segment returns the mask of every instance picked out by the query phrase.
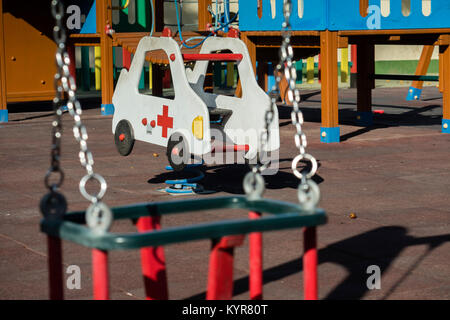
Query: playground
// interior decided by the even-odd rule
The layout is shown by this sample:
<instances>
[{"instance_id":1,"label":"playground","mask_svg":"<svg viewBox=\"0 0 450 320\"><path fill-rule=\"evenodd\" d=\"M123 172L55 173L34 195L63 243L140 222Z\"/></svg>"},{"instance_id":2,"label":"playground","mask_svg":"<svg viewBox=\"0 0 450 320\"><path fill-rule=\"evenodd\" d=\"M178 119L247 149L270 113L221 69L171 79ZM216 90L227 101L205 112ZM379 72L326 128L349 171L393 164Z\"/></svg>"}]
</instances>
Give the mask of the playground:
<instances>
[{"instance_id":1,"label":"playground","mask_svg":"<svg viewBox=\"0 0 450 320\"><path fill-rule=\"evenodd\" d=\"M349 19L339 19L345 8L328 2L288 1L194 1L195 10L188 10L189 1L74 1L84 14L79 30L51 31L53 25L68 24L58 12L72 1L49 1L45 19L35 20L7 0L0 8L1 45L0 176L0 299L135 300L304 300L326 299L373 300L450 300L450 212L447 205L450 192L450 26L444 1L402 1L402 8L393 1L355 1L360 5L346 6ZM414 72L402 75L375 57L380 45L415 46L420 54L412 63ZM33 56L8 34L14 24L19 31L25 24L33 30L28 45L34 47L45 36L42 52ZM372 18L376 5L381 11L381 28ZM30 76L21 82L17 70Z\"/></svg>"}]
</instances>

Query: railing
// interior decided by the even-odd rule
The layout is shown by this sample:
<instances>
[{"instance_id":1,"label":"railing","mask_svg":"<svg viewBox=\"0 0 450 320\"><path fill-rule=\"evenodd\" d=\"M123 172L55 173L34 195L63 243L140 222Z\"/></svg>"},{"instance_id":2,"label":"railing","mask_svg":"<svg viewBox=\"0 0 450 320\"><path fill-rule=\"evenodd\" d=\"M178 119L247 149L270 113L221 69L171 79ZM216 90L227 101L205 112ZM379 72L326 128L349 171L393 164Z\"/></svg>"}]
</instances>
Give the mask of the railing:
<instances>
[{"instance_id":1,"label":"railing","mask_svg":"<svg viewBox=\"0 0 450 320\"><path fill-rule=\"evenodd\" d=\"M291 18L292 30L357 30L380 29L384 30L395 29L417 29L440 28L450 28L450 1L445 0L315 0L292 0L293 5ZM240 31L279 31L283 20L283 0L240 0Z\"/></svg>"}]
</instances>

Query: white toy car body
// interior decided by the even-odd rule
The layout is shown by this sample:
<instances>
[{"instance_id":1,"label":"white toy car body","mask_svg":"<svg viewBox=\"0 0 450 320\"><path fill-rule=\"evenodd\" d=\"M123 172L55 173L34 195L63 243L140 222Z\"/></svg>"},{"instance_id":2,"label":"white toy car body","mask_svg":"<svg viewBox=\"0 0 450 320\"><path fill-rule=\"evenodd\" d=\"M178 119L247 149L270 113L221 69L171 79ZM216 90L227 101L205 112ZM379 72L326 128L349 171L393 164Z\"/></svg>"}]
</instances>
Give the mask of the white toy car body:
<instances>
[{"instance_id":1,"label":"white toy car body","mask_svg":"<svg viewBox=\"0 0 450 320\"><path fill-rule=\"evenodd\" d=\"M217 128L225 135L226 141L238 145L247 145L245 157L251 160L259 152L261 133L265 128L265 115L271 103L269 96L261 89L257 83L246 45L239 39L210 37L204 42L199 55L191 55L198 59L193 70L185 68L184 59L187 55L183 55L176 41L169 37L143 37L139 43L129 70L123 69L120 74L113 97L113 102L115 109L112 126L116 139L116 144L121 154L127 155L131 150L134 139L167 147L171 137L182 136L189 155L201 156L211 151L211 127ZM169 58L171 73L175 95L174 99L163 98L140 93L138 89L141 73L144 65L146 52L163 49ZM226 58L233 57L236 61L242 88L242 98L204 92L203 87L209 60L219 60L222 56ZM274 109L274 117L270 127L269 140L264 151L273 151L279 148L278 112ZM223 119L220 125L210 125L210 114L221 115ZM233 54L210 54L211 52L229 50ZM121 152L120 143L132 143L125 146L126 152ZM124 131L124 122L129 128Z\"/></svg>"}]
</instances>

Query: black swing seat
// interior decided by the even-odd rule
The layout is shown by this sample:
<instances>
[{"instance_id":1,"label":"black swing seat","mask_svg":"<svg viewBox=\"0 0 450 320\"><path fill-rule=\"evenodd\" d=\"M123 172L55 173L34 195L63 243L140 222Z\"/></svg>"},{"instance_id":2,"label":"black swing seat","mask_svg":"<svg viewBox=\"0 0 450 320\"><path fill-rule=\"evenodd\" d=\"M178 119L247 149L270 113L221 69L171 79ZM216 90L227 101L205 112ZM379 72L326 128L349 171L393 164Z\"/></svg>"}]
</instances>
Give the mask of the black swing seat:
<instances>
[{"instance_id":1,"label":"black swing seat","mask_svg":"<svg viewBox=\"0 0 450 320\"><path fill-rule=\"evenodd\" d=\"M231 116L233 113L233 111L228 109L214 108L209 108L208 106L209 115L212 116L220 116L224 117Z\"/></svg>"},{"instance_id":2,"label":"black swing seat","mask_svg":"<svg viewBox=\"0 0 450 320\"><path fill-rule=\"evenodd\" d=\"M210 115L210 121L214 123L222 123L230 117L233 113L233 111L228 109L216 108L208 107L209 117Z\"/></svg>"},{"instance_id":3,"label":"black swing seat","mask_svg":"<svg viewBox=\"0 0 450 320\"><path fill-rule=\"evenodd\" d=\"M240 209L257 212L264 214L258 219L240 219L219 221L179 227L171 227L163 229L137 233L121 233L99 232L91 229L85 225L85 211L75 212L65 214L63 219L45 218L41 220L41 231L53 237L64 239L84 246L101 250L121 250L160 246L175 243L206 239L216 239L231 235L241 235L256 232L270 231L303 227L312 227L324 224L328 221L325 213L321 208L313 211L306 211L298 204L266 199L250 200L244 196L228 196L224 197L184 200L177 201L144 203L127 206L111 208L114 219L126 219L135 220L141 217L156 216L189 212L202 211L214 209Z\"/></svg>"}]
</instances>

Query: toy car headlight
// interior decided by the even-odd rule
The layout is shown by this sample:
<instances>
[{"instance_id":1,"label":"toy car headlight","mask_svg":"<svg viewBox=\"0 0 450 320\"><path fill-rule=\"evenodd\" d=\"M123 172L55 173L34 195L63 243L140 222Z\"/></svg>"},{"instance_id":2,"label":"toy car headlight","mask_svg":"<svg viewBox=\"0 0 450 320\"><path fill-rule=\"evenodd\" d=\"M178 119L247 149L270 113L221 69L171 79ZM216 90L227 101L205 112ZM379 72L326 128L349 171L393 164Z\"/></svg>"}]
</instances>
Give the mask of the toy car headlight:
<instances>
[{"instance_id":1,"label":"toy car headlight","mask_svg":"<svg viewBox=\"0 0 450 320\"><path fill-rule=\"evenodd\" d=\"M192 132L195 138L202 140L203 138L203 118L202 116L198 116L193 120L192 125Z\"/></svg>"}]
</instances>

